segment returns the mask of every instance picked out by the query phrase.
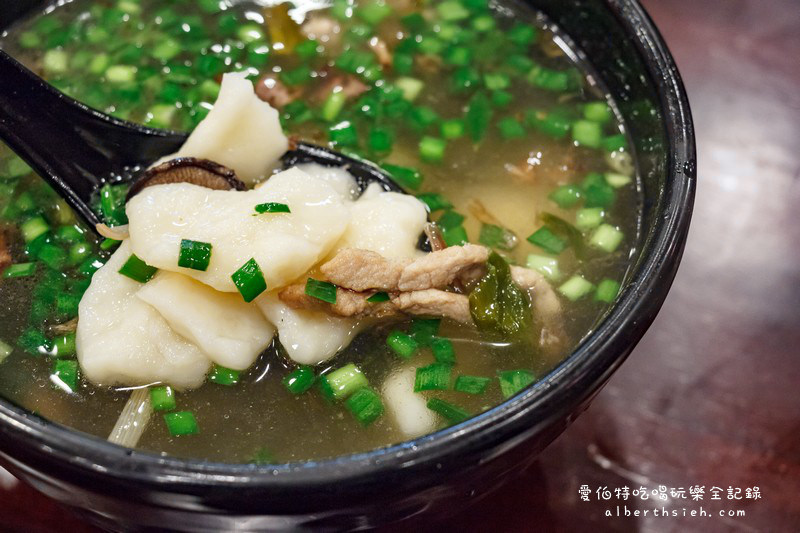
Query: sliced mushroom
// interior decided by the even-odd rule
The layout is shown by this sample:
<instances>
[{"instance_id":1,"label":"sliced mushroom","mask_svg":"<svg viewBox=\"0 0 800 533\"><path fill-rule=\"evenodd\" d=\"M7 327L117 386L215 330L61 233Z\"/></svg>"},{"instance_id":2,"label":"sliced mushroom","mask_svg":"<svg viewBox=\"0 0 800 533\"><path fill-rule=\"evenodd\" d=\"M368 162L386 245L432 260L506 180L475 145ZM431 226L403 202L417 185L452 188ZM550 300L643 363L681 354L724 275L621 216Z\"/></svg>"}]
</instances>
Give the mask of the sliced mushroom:
<instances>
[{"instance_id":1,"label":"sliced mushroom","mask_svg":"<svg viewBox=\"0 0 800 533\"><path fill-rule=\"evenodd\" d=\"M268 103L273 107L277 109L281 109L298 98L302 94L302 90L291 89L283 83L273 74L264 74L255 86L255 92L260 99Z\"/></svg>"},{"instance_id":2,"label":"sliced mushroom","mask_svg":"<svg viewBox=\"0 0 800 533\"><path fill-rule=\"evenodd\" d=\"M173 183L189 183L215 190L246 190L246 185L238 178L233 170L209 160L189 157L183 157L170 160L149 169L133 184L127 196L127 201L148 186Z\"/></svg>"}]
</instances>

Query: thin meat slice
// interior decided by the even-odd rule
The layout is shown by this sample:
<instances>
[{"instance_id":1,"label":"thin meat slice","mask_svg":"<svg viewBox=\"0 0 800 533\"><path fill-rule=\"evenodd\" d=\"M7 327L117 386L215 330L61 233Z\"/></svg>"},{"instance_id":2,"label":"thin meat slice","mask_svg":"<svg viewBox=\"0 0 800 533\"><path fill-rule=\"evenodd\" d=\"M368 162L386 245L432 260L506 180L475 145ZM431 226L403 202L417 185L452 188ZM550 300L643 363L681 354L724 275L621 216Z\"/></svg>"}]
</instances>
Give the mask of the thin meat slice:
<instances>
[{"instance_id":1,"label":"thin meat slice","mask_svg":"<svg viewBox=\"0 0 800 533\"><path fill-rule=\"evenodd\" d=\"M390 302L371 303L366 300L374 293L364 292L355 292L350 290L338 288L337 293L336 304L330 304L306 294L304 284L295 284L281 290L278 294L279 299L285 304L294 309L303 309L321 311L341 317L358 318L381 318L401 315L396 307Z\"/></svg>"},{"instance_id":2,"label":"thin meat slice","mask_svg":"<svg viewBox=\"0 0 800 533\"><path fill-rule=\"evenodd\" d=\"M423 290L401 293L391 298L391 302L404 312L412 315L433 316L439 316L449 318L461 323L472 324L468 296L436 289Z\"/></svg>"},{"instance_id":3,"label":"thin meat slice","mask_svg":"<svg viewBox=\"0 0 800 533\"><path fill-rule=\"evenodd\" d=\"M452 246L439 251L430 253L406 265L402 272L397 286L400 291L414 291L447 286L463 275L468 275L474 270L482 268L488 259L489 251L486 247L469 244L461 246Z\"/></svg>"},{"instance_id":4,"label":"thin meat slice","mask_svg":"<svg viewBox=\"0 0 800 533\"><path fill-rule=\"evenodd\" d=\"M348 248L342 250L331 259L320 267L321 272L335 285L359 292L372 289L379 290L396 290L404 268L408 262L388 259L376 252L368 250Z\"/></svg>"},{"instance_id":5,"label":"thin meat slice","mask_svg":"<svg viewBox=\"0 0 800 533\"><path fill-rule=\"evenodd\" d=\"M13 258L12 258L9 246L7 232L5 228L0 228L0 273L13 263Z\"/></svg>"},{"instance_id":6,"label":"thin meat slice","mask_svg":"<svg viewBox=\"0 0 800 533\"><path fill-rule=\"evenodd\" d=\"M417 259L400 261L387 259L381 255L367 250L355 249L346 249L339 252L333 259L322 265L321 271L332 283L358 292L368 290L401 291L413 291L445 287L461 277L473 278L480 277L480 271L488 258L489 251L485 247L467 244L463 246L455 246L427 254Z\"/></svg>"}]
</instances>

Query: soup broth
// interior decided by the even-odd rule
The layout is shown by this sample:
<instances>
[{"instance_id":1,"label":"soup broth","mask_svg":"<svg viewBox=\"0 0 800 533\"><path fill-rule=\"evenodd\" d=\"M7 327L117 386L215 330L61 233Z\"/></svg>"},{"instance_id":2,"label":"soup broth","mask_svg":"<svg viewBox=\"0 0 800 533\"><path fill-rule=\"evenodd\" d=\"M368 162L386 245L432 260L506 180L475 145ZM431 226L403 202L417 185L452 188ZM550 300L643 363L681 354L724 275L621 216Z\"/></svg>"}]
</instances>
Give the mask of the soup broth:
<instances>
[{"instance_id":1,"label":"soup broth","mask_svg":"<svg viewBox=\"0 0 800 533\"><path fill-rule=\"evenodd\" d=\"M436 336L452 340L456 359L451 376L489 377L485 392L476 395L450 389L424 392L425 399L440 398L473 416L502 402L513 391L501 388L500 372L524 368L540 380L573 350L615 299L637 239L639 200L628 144L612 107L581 65L572 60L542 16L514 3L447 0L420 4L400 0L355 5L335 0L332 7L311 10L286 4L269 7L234 1L76 0L31 17L4 33L0 46L70 96L120 118L164 128L190 130L204 118L217 94L222 72L248 71L260 95L279 107L286 133L385 165L402 186L431 206L431 219L440 221L449 245L475 241L493 248L511 263L542 271L560 296L566 341L553 353L529 343L484 333L444 319ZM74 349L68 328L59 328L77 316L77 305L94 271L111 255L113 243L96 238L49 188L5 147L0 146L0 201L4 246L13 265L36 264L34 273L6 273L0 281L0 354L8 352L0 366L0 395L46 418L102 438L107 438L131 393L129 388L99 387L78 376L74 392L57 377L74 371ZM256 363L229 386L209 381L197 389L175 393L180 410L195 413L200 433L174 437L155 413L137 446L157 453L227 462L279 462L318 459L373 449L407 439L386 413L364 428L339 404L330 403L315 388L294 396L281 380L298 366L287 359L277 338ZM355 362L378 392L386 378L402 367L422 367L435 361L431 348L423 346L409 361L399 357L385 342L391 331L414 331L415 318L370 327L332 359L314 369L319 374ZM40 232L30 220L44 220L47 228Z\"/></svg>"}]
</instances>

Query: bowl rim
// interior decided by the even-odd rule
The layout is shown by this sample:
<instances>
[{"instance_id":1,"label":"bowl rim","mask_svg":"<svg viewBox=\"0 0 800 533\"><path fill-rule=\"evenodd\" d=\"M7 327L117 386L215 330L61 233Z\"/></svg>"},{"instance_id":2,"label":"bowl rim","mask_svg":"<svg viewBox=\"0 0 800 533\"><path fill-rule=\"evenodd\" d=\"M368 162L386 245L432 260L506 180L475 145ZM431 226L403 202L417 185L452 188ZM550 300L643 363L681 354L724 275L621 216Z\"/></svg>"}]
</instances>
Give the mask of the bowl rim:
<instances>
[{"instance_id":1,"label":"bowl rim","mask_svg":"<svg viewBox=\"0 0 800 533\"><path fill-rule=\"evenodd\" d=\"M126 448L44 419L0 397L0 432L49 457L52 462L62 462L94 475L110 476L123 482L151 485L169 483L172 490L209 487L307 490L334 483L361 481L399 470L438 469L443 473L454 466L446 461L457 451L461 456L502 444L503 451L511 448L541 427L568 414L570 408L590 397L627 356L655 317L672 283L686 241L694 197L696 160L694 132L688 101L679 73L661 36L643 7L635 0L603 0L631 36L660 100L667 143L666 180L663 194L666 216L656 227L645 258L616 303L597 327L566 359L543 379L510 399L464 422L416 439L365 452L321 460L270 465L234 464L171 457ZM13 454L0 453L14 462Z\"/></svg>"}]
</instances>

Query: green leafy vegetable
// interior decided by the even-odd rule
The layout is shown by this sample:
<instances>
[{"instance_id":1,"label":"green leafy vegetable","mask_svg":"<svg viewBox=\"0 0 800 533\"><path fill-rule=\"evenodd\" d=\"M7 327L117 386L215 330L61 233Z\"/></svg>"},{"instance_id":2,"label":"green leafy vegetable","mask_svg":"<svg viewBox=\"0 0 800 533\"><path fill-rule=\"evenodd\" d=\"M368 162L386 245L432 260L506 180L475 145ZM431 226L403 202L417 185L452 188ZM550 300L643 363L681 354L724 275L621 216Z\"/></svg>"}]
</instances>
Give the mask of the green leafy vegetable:
<instances>
[{"instance_id":1,"label":"green leafy vegetable","mask_svg":"<svg viewBox=\"0 0 800 533\"><path fill-rule=\"evenodd\" d=\"M470 311L475 324L481 329L512 336L519 336L530 330L532 319L530 300L526 292L514 283L508 263L494 251L489 257L487 264L487 273L479 281L469 296Z\"/></svg>"}]
</instances>

